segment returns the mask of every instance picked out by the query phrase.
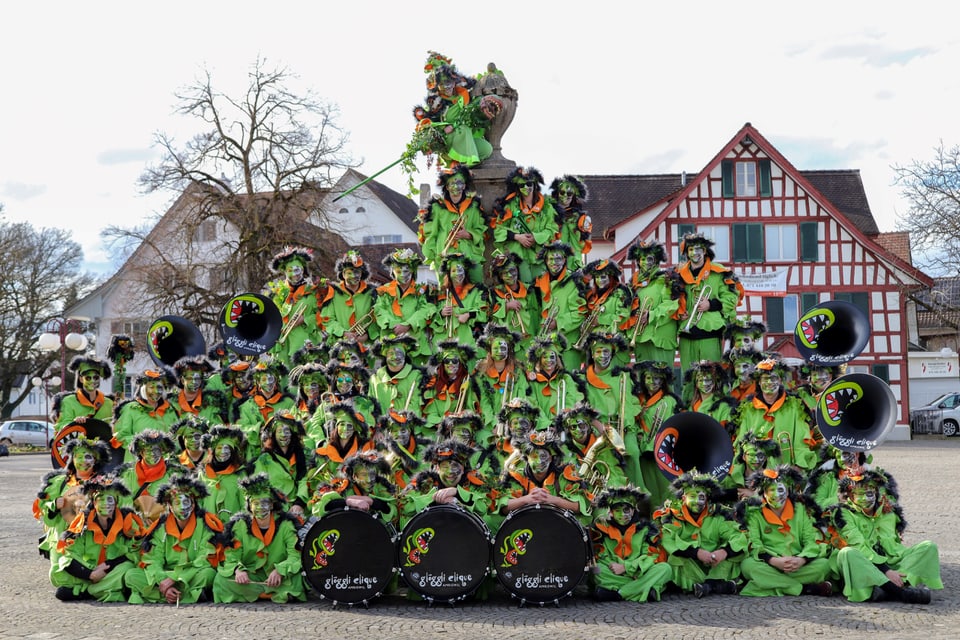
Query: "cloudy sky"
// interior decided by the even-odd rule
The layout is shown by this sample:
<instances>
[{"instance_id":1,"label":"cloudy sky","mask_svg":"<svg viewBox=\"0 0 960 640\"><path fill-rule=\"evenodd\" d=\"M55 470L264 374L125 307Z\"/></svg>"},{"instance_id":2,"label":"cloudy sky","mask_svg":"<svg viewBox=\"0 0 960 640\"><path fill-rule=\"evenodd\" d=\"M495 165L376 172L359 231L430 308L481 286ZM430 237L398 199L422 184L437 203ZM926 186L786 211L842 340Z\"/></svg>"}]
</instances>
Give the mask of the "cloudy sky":
<instances>
[{"instance_id":1,"label":"cloudy sky","mask_svg":"<svg viewBox=\"0 0 960 640\"><path fill-rule=\"evenodd\" d=\"M697 172L748 120L799 169L859 169L879 228L890 232L907 208L893 185L892 165L930 157L941 140L948 146L960 143L960 75L960 36L939 2L916 0L910 3L809 0L803 3L691 1L653 9L640 2L500 2L462 3L348 2L182 2L17 3L5 8L0 34L4 88L0 111L0 197L6 220L70 229L83 247L89 269L109 274L114 267L98 236L104 225L134 225L166 209L171 197L140 195L136 178L157 155L152 135L163 130L184 141L197 125L173 114L174 92L210 70L215 88L236 94L258 55L297 74L296 87L309 88L340 107L339 123L350 133L350 152L368 175L390 163L402 153L412 128L411 108L424 98L422 65L430 48L450 56L463 72L475 75L493 60L519 93L519 112L503 140L504 156L540 169L548 181L560 173L599 174ZM405 175L393 168L380 181L402 192Z\"/></svg>"}]
</instances>

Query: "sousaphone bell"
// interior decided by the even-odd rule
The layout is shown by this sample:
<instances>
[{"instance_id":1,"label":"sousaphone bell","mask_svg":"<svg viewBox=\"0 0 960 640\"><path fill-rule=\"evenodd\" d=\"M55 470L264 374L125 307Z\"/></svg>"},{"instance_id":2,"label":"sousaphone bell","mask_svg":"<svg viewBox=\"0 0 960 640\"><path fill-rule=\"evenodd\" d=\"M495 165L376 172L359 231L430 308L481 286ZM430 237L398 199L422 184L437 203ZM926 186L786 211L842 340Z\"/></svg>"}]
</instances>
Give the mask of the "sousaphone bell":
<instances>
[{"instance_id":1,"label":"sousaphone bell","mask_svg":"<svg viewBox=\"0 0 960 640\"><path fill-rule=\"evenodd\" d=\"M249 292L239 294L229 299L221 310L219 327L226 347L239 355L258 356L268 351L277 341L283 328L282 316L276 304L268 297L258 293Z\"/></svg>"},{"instance_id":2,"label":"sousaphone bell","mask_svg":"<svg viewBox=\"0 0 960 640\"><path fill-rule=\"evenodd\" d=\"M795 345L804 359L813 365L834 366L844 364L857 357L866 346L870 337L869 321L865 313L852 303L836 300L824 302L812 308L802 315L795 328Z\"/></svg>"},{"instance_id":3,"label":"sousaphone bell","mask_svg":"<svg viewBox=\"0 0 960 640\"><path fill-rule=\"evenodd\" d=\"M696 412L681 412L665 420L656 434L654 442L654 453L659 470L668 480L672 481L684 473L695 471L711 475L719 481L729 474L734 456L733 447L728 433L717 420L708 415Z\"/></svg>"},{"instance_id":4,"label":"sousaphone bell","mask_svg":"<svg viewBox=\"0 0 960 640\"><path fill-rule=\"evenodd\" d=\"M897 404L892 390L881 378L865 373L852 373L834 379L821 394L816 411L817 424L826 442L839 449L850 452L868 451L881 443L895 426L897 417Z\"/></svg>"},{"instance_id":5,"label":"sousaphone bell","mask_svg":"<svg viewBox=\"0 0 960 640\"><path fill-rule=\"evenodd\" d=\"M149 355L154 362L161 367L172 367L177 361L186 356L206 355L205 341L201 332L192 322L180 316L172 315L165 315L153 321L148 331L147 344Z\"/></svg>"}]
</instances>

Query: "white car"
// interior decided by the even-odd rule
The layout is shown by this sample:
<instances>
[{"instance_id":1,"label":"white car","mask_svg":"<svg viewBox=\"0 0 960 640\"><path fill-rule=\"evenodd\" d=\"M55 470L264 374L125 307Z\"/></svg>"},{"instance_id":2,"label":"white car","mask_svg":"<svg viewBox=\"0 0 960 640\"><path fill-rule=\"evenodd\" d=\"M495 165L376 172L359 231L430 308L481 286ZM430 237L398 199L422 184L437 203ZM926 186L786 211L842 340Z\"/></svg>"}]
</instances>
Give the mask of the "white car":
<instances>
[{"instance_id":1,"label":"white car","mask_svg":"<svg viewBox=\"0 0 960 640\"><path fill-rule=\"evenodd\" d=\"M15 445L31 445L49 448L55 435L55 428L53 424L45 421L16 419L5 422L0 425L0 444L8 446Z\"/></svg>"},{"instance_id":2,"label":"white car","mask_svg":"<svg viewBox=\"0 0 960 640\"><path fill-rule=\"evenodd\" d=\"M914 431L920 433L941 433L945 436L950 437L957 436L960 431L960 393L946 393L925 406L910 409L910 421Z\"/></svg>"}]
</instances>

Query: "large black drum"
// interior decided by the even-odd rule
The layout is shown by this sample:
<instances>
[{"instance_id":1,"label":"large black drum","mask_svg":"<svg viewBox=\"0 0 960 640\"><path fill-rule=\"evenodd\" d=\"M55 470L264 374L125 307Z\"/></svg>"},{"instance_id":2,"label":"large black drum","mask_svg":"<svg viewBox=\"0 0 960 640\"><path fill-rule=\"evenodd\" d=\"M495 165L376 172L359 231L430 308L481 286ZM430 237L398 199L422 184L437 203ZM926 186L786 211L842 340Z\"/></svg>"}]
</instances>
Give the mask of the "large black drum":
<instances>
[{"instance_id":1,"label":"large black drum","mask_svg":"<svg viewBox=\"0 0 960 640\"><path fill-rule=\"evenodd\" d=\"M571 512L546 505L530 505L510 513L500 526L494 542L494 567L499 581L510 594L524 603L529 602L540 604L555 603L572 593L586 575L592 556L592 550L587 532Z\"/></svg>"},{"instance_id":2,"label":"large black drum","mask_svg":"<svg viewBox=\"0 0 960 640\"><path fill-rule=\"evenodd\" d=\"M98 439L110 444L113 436L112 429L109 423L93 418L87 418L82 421L74 421L62 427L56 434L53 440L51 450L51 462L54 469L58 469L66 466L68 459L66 453L67 444L79 435L83 435L89 439ZM125 451L121 448L115 448L111 446L111 458L103 472L109 472L115 470L123 461Z\"/></svg>"},{"instance_id":3,"label":"large black drum","mask_svg":"<svg viewBox=\"0 0 960 640\"><path fill-rule=\"evenodd\" d=\"M408 586L429 602L455 602L469 596L479 587L489 570L491 554L491 538L488 528L480 517L456 505L434 505L417 514L405 526L398 542L397 553L398 567Z\"/></svg>"},{"instance_id":4,"label":"large black drum","mask_svg":"<svg viewBox=\"0 0 960 640\"><path fill-rule=\"evenodd\" d=\"M303 575L321 597L331 600L335 604L366 604L386 589L395 571L395 531L392 526L364 511L346 508L328 513L314 522L304 538L301 553Z\"/></svg>"}]
</instances>

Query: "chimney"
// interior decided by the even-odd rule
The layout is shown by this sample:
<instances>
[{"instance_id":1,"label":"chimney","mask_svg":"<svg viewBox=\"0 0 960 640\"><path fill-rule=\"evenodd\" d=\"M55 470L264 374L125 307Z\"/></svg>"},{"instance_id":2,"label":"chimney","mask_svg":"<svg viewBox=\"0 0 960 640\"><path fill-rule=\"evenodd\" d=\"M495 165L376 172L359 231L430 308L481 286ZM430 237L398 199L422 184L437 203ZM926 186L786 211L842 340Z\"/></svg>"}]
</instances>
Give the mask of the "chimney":
<instances>
[{"instance_id":1,"label":"chimney","mask_svg":"<svg viewBox=\"0 0 960 640\"><path fill-rule=\"evenodd\" d=\"M421 183L419 187L420 205L419 203L420 208L425 208L430 205L430 201L432 194L431 189L431 185L428 183Z\"/></svg>"},{"instance_id":2,"label":"chimney","mask_svg":"<svg viewBox=\"0 0 960 640\"><path fill-rule=\"evenodd\" d=\"M681 174L680 183L681 187L685 187L687 183L687 175L685 171L684 170Z\"/></svg>"}]
</instances>

